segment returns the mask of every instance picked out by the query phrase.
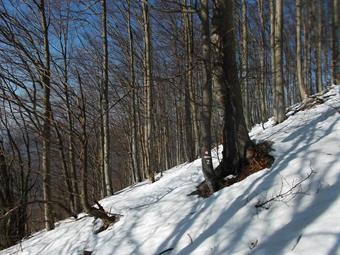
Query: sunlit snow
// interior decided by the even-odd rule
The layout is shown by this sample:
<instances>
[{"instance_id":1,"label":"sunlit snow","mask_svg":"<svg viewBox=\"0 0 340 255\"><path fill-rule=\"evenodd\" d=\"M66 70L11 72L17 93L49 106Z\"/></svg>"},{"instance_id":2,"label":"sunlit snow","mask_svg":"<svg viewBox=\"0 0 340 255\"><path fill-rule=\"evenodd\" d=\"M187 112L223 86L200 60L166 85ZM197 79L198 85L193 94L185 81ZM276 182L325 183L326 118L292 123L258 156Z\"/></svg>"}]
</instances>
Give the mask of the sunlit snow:
<instances>
[{"instance_id":1,"label":"sunlit snow","mask_svg":"<svg viewBox=\"0 0 340 255\"><path fill-rule=\"evenodd\" d=\"M275 158L275 162L270 169L266 169L250 176L244 180L220 191L205 199L194 196L188 196L203 179L200 160L178 166L166 171L161 179L154 183L144 182L118 192L113 196L99 202L109 211L123 215L120 221L106 230L96 235L94 231L101 226L100 220L96 220L83 214L79 215L79 221L71 218L59 222L54 230L48 232L42 231L6 250L0 251L0 254L40 254L59 255L82 254L87 251L100 255L111 254L118 255L131 254L136 255L179 254L183 255L192 254L202 255L249 254L269 255L276 254L340 254L340 86L335 86L324 95L326 102L309 110L298 112L279 125L275 125L270 121L262 125L258 125L250 132L251 138L258 141L269 140L274 142L272 154ZM254 207L260 201L264 201L287 190L306 176L312 169L315 173L298 187L292 194L270 204L267 209ZM214 167L218 164L216 152L214 152Z\"/></svg>"}]
</instances>

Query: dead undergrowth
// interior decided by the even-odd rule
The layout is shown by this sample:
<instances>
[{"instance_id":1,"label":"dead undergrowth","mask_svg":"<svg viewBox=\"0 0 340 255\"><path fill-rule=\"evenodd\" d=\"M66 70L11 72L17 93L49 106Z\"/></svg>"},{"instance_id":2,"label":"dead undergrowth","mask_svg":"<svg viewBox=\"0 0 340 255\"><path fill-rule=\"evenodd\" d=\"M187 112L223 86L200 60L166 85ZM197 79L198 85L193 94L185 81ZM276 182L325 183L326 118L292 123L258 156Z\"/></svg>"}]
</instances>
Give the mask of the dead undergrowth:
<instances>
[{"instance_id":1,"label":"dead undergrowth","mask_svg":"<svg viewBox=\"0 0 340 255\"><path fill-rule=\"evenodd\" d=\"M275 159L269 153L271 149L272 143L267 141L257 144L253 145L249 150L251 155L246 163L241 170L239 175L230 178L228 177L222 180L220 185L221 189L232 185L243 180L248 177L248 176L271 166ZM197 195L201 197L206 198L212 194L205 181L198 185L195 191L188 195Z\"/></svg>"}]
</instances>

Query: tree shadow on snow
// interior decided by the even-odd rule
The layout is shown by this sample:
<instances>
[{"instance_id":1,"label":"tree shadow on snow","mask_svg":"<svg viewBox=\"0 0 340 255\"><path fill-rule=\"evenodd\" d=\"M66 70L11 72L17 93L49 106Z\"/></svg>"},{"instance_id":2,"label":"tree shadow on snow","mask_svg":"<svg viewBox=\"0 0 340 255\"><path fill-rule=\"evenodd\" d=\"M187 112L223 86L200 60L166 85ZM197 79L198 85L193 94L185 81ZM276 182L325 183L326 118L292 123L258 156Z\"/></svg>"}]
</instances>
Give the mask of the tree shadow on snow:
<instances>
[{"instance_id":1,"label":"tree shadow on snow","mask_svg":"<svg viewBox=\"0 0 340 255\"><path fill-rule=\"evenodd\" d=\"M326 130L321 130L317 125L338 113L333 108L311 120L308 124L297 128L277 143L293 142L291 147L286 149L286 152L277 157L270 170L263 174L255 178L233 202L227 203L224 212L211 224L206 229L202 228L202 233L192 240L194 241L176 254L185 255L190 254L196 250L206 239L214 235L221 226L226 225L239 210L249 201L255 198L264 191L269 190L278 179L280 172L289 166L290 162L298 157L310 157L314 155L307 155L310 147L332 132L340 119L338 117ZM315 195L314 200L303 210L295 210L289 222L270 235L270 237L261 244L261 240L256 248L252 250L252 254L274 254L269 251L281 251L292 248L289 246L305 228L319 217L336 201L340 187L340 173L336 179L335 183L322 189L319 193ZM191 215L185 215L178 223L175 229L158 247L157 254L170 247L175 247L177 242L188 232L198 216L205 213L214 203L219 193L218 193L205 200L202 209ZM216 243L216 254L233 254L241 241L245 241L241 238L246 232L250 223L256 221L256 216L245 219L233 232L231 237L223 244ZM325 165L326 171L322 172L315 169L317 173L312 182L321 182L323 178L327 173L327 169L334 165L340 157L340 152L334 155L334 160ZM300 168L301 174L305 174L310 167L310 161L306 160L301 160ZM336 243L328 253L333 255L339 243L339 236ZM292 228L296 229L297 227L301 230L300 233L292 233ZM254 206L252 203L246 206ZM275 240L281 240L277 243Z\"/></svg>"}]
</instances>

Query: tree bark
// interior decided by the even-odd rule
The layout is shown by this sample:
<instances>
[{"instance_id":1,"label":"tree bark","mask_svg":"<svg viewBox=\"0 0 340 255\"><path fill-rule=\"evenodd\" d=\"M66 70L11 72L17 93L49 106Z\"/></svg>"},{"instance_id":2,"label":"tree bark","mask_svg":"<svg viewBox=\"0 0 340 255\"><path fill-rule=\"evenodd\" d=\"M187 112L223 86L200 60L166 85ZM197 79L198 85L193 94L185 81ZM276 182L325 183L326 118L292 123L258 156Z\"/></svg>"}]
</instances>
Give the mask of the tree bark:
<instances>
[{"instance_id":1,"label":"tree bark","mask_svg":"<svg viewBox=\"0 0 340 255\"><path fill-rule=\"evenodd\" d=\"M103 166L105 185L106 195L110 196L113 194L112 189L111 179L110 172L110 142L109 121L109 117L108 94L108 59L107 24L107 13L106 0L102 0L102 29L103 29L102 33L103 49L103 70L102 93L103 104L102 108L103 112L102 111L103 121L103 151L104 149L103 158Z\"/></svg>"},{"instance_id":2,"label":"tree bark","mask_svg":"<svg viewBox=\"0 0 340 255\"><path fill-rule=\"evenodd\" d=\"M261 43L260 64L260 97L261 121L266 121L267 119L266 98L266 88L267 90L266 81L266 74L267 76L266 69L266 31L265 20L264 5L264 1L262 0L257 0L257 3L259 12L261 28Z\"/></svg>"},{"instance_id":3,"label":"tree bark","mask_svg":"<svg viewBox=\"0 0 340 255\"><path fill-rule=\"evenodd\" d=\"M212 82L211 59L211 49L210 34L209 15L209 11L208 0L201 0L201 7L200 16L201 20L202 40L202 48L203 70L203 86L202 91L203 95L202 102L202 110L201 114L202 124L201 130L202 134L202 145L201 149L202 169L206 182L211 192L213 192L219 189L218 179L216 174L213 169L211 153L211 122L212 100Z\"/></svg>"},{"instance_id":4,"label":"tree bark","mask_svg":"<svg viewBox=\"0 0 340 255\"><path fill-rule=\"evenodd\" d=\"M146 102L145 105L145 135L146 169L149 178L153 183L155 180L155 174L154 150L154 140L152 136L154 131L153 122L153 90L152 67L152 50L151 33L149 17L148 0L142 2L143 23L144 35L144 66L145 70L144 75L144 82Z\"/></svg>"},{"instance_id":5,"label":"tree bark","mask_svg":"<svg viewBox=\"0 0 340 255\"><path fill-rule=\"evenodd\" d=\"M239 174L246 160L246 152L248 147L251 143L248 133L243 113L241 91L238 76L236 60L235 41L233 10L233 0L215 0L213 8L214 11L212 21L212 34L211 38L215 53L214 61L213 82L216 92L217 102L223 107L224 111L223 144L223 157L222 161L216 170L218 176L223 177L232 174Z\"/></svg>"},{"instance_id":6,"label":"tree bark","mask_svg":"<svg viewBox=\"0 0 340 255\"><path fill-rule=\"evenodd\" d=\"M298 84L299 89L301 98L302 100L306 100L308 96L307 88L306 88L303 77L302 64L301 45L302 45L301 40L301 9L302 5L301 0L296 0L296 41L296 59Z\"/></svg>"},{"instance_id":7,"label":"tree bark","mask_svg":"<svg viewBox=\"0 0 340 255\"><path fill-rule=\"evenodd\" d=\"M275 45L275 7L274 0L269 0L270 16L270 37L271 57L271 71L272 91L272 108L274 108L274 104L275 106L277 100L276 97L276 93L274 93L275 87L275 81L276 83L275 76L275 55L274 51ZM274 112L273 110L273 115L275 115Z\"/></svg>"},{"instance_id":8,"label":"tree bark","mask_svg":"<svg viewBox=\"0 0 340 255\"><path fill-rule=\"evenodd\" d=\"M197 149L196 146L196 142L198 139L197 134L198 132L196 111L196 106L194 98L193 75L193 47L192 28L192 24L191 17L187 10L187 0L183 0L183 15L186 51L186 73L185 96L185 107L186 119L185 123L186 127L186 139L187 149L186 153L187 157L187 161L192 162L195 158Z\"/></svg>"},{"instance_id":9,"label":"tree bark","mask_svg":"<svg viewBox=\"0 0 340 255\"><path fill-rule=\"evenodd\" d=\"M68 44L69 24L70 20L68 14L69 16L69 4L68 9L67 18L64 25L62 22L60 25L60 44L63 61L63 90L65 98L66 108L67 121L68 125L67 129L68 129L67 135L68 145L68 164L64 165L65 170L65 174L69 171L68 175L71 179L66 182L69 182L71 195L70 194L71 210L75 213L80 211L79 190L77 181L77 177L75 157L74 127L73 120L71 105L71 99L69 91L69 74L68 51Z\"/></svg>"},{"instance_id":10,"label":"tree bark","mask_svg":"<svg viewBox=\"0 0 340 255\"><path fill-rule=\"evenodd\" d=\"M241 64L242 68L241 74L243 86L244 96L243 94L244 115L247 127L248 126L250 126L250 119L248 97L249 97L248 92L248 28L247 9L247 5L246 0L243 0L242 3L242 66Z\"/></svg>"},{"instance_id":11,"label":"tree bark","mask_svg":"<svg viewBox=\"0 0 340 255\"><path fill-rule=\"evenodd\" d=\"M135 75L134 42L132 27L131 22L131 0L128 0L128 30L129 40L130 74L130 81L131 85L130 86L132 98L130 104L131 104L130 109L132 113L131 146L132 159L133 167L133 171L137 182L141 182L143 180L141 171L139 155L138 134L138 119L139 121L138 112L138 106L137 89Z\"/></svg>"},{"instance_id":12,"label":"tree bark","mask_svg":"<svg viewBox=\"0 0 340 255\"><path fill-rule=\"evenodd\" d=\"M43 88L44 99L43 130L43 147L42 160L43 182L43 194L44 200L48 202L51 201L51 185L50 172L51 168L50 164L51 144L51 136L52 116L50 98L51 85L50 78L50 59L49 36L48 28L45 10L45 0L40 0L39 10L41 17L41 23L44 41L44 52L45 62L40 71L41 80ZM54 229L53 209L50 203L44 204L44 208L45 226L48 231Z\"/></svg>"},{"instance_id":13,"label":"tree bark","mask_svg":"<svg viewBox=\"0 0 340 255\"><path fill-rule=\"evenodd\" d=\"M322 19L323 5L322 1L315 1L316 6L317 26L317 34L316 61L316 75L317 91L320 92L323 90L322 81Z\"/></svg>"},{"instance_id":14,"label":"tree bark","mask_svg":"<svg viewBox=\"0 0 340 255\"><path fill-rule=\"evenodd\" d=\"M333 70L332 75L333 83L336 84L340 84L340 28L339 24L340 0L333 0L332 13L332 62Z\"/></svg>"},{"instance_id":15,"label":"tree bark","mask_svg":"<svg viewBox=\"0 0 340 255\"><path fill-rule=\"evenodd\" d=\"M273 93L276 100L274 104L274 118L277 123L281 123L285 118L285 107L284 90L283 77L283 73L282 44L282 40L283 20L282 22L283 14L283 0L275 0L276 4L275 5L275 20L274 43L274 53L275 57L274 62L274 70L275 84Z\"/></svg>"}]
</instances>

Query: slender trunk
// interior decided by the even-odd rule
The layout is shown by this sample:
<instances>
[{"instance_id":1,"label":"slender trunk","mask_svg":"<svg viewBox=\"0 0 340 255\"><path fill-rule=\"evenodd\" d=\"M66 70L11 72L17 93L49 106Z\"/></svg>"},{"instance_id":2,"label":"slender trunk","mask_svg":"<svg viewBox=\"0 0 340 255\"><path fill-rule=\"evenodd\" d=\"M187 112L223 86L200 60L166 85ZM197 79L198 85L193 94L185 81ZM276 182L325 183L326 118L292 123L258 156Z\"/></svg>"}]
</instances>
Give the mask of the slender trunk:
<instances>
[{"instance_id":1,"label":"slender trunk","mask_svg":"<svg viewBox=\"0 0 340 255\"><path fill-rule=\"evenodd\" d=\"M104 164L104 136L103 117L104 112L103 109L103 100L102 89L101 87L99 95L100 99L99 99L100 119L100 124L101 122L100 129L100 143L99 154L100 152L99 159L100 160L99 165L100 179L101 185L101 196L102 198L107 196L107 192L105 187L105 183Z\"/></svg>"},{"instance_id":2,"label":"slender trunk","mask_svg":"<svg viewBox=\"0 0 340 255\"><path fill-rule=\"evenodd\" d=\"M305 79L305 86L309 89L311 94L313 93L313 89L311 85L310 77L310 73L311 51L311 34L311 8L309 4L306 4L304 9L305 11L304 18L305 16L304 23L304 62L303 66L304 70L303 71Z\"/></svg>"},{"instance_id":3,"label":"slender trunk","mask_svg":"<svg viewBox=\"0 0 340 255\"><path fill-rule=\"evenodd\" d=\"M65 185L67 189L67 196L69 196L69 204L72 212L75 212L74 208L73 199L74 193L72 187L71 178L64 149L63 139L59 129L57 125L55 125L55 129L58 139L58 147L62 163L62 168L64 172L65 184Z\"/></svg>"},{"instance_id":4,"label":"slender trunk","mask_svg":"<svg viewBox=\"0 0 340 255\"><path fill-rule=\"evenodd\" d=\"M265 44L266 46L265 23L265 16L263 8L264 8L264 4L263 0L258 0L257 3L259 11L260 20L261 28L261 42L260 63L260 101L261 117L261 121L265 121L267 119L266 106L266 54L266 49Z\"/></svg>"},{"instance_id":5,"label":"slender trunk","mask_svg":"<svg viewBox=\"0 0 340 255\"><path fill-rule=\"evenodd\" d=\"M144 37L144 66L145 70L144 75L144 82L146 102L145 105L145 128L146 166L149 179L153 182L155 181L155 173L154 150L154 140L152 136L154 135L153 118L153 91L152 68L152 56L151 52L152 50L151 33L149 17L148 0L142 2L143 21Z\"/></svg>"},{"instance_id":6,"label":"slender trunk","mask_svg":"<svg viewBox=\"0 0 340 255\"><path fill-rule=\"evenodd\" d=\"M317 36L316 59L316 77L317 87L317 91L320 92L323 90L322 85L322 19L323 5L322 1L316 1L317 7L316 5L317 19Z\"/></svg>"},{"instance_id":7,"label":"slender trunk","mask_svg":"<svg viewBox=\"0 0 340 255\"><path fill-rule=\"evenodd\" d=\"M67 139L68 141L68 163L65 167L67 166L69 174L71 186L70 188L71 194L71 210L74 212L80 212L79 195L78 197L79 192L77 180L76 168L74 143L74 129L70 98L69 88L68 73L68 34L69 24L67 18L64 39L62 43L62 37L60 37L60 44L62 51L64 70L63 79L63 86L65 98L68 127ZM62 31L62 24L61 29Z\"/></svg>"},{"instance_id":8,"label":"slender trunk","mask_svg":"<svg viewBox=\"0 0 340 255\"><path fill-rule=\"evenodd\" d=\"M49 35L47 22L45 10L45 0L40 0L39 10L41 17L41 22L43 34L44 42L44 53L45 61L44 66L41 67L40 74L43 87L44 100L43 105L44 103L43 140L42 167L43 183L43 196L45 201L44 208L45 226L48 231L54 229L53 209L51 203L50 203L52 195L51 194L51 183L50 174L51 166L50 162L51 144L51 136L52 116L50 98L51 85L50 78L50 58L49 39Z\"/></svg>"},{"instance_id":9,"label":"slender trunk","mask_svg":"<svg viewBox=\"0 0 340 255\"><path fill-rule=\"evenodd\" d=\"M211 55L211 50L209 17L209 13L208 0L201 0L201 7L200 16L201 20L202 40L202 48L203 70L203 87L202 110L201 114L202 124L201 130L202 134L202 145L201 150L202 166L202 170L208 186L212 192L218 190L219 186L217 177L214 171L212 163L211 150L211 122L212 100L212 86Z\"/></svg>"},{"instance_id":10,"label":"slender trunk","mask_svg":"<svg viewBox=\"0 0 340 255\"><path fill-rule=\"evenodd\" d=\"M332 79L334 84L340 84L340 31L339 20L340 4L340 0L333 0L332 13L332 68L333 66Z\"/></svg>"},{"instance_id":11,"label":"slender trunk","mask_svg":"<svg viewBox=\"0 0 340 255\"><path fill-rule=\"evenodd\" d=\"M274 93L275 87L275 61L275 55L274 51L275 45L275 7L274 0L269 0L270 14L270 37L271 57L271 68L272 94L272 107L273 109L276 104L277 99L276 98L276 93ZM273 115L275 115L274 112L273 110Z\"/></svg>"},{"instance_id":12,"label":"slender trunk","mask_svg":"<svg viewBox=\"0 0 340 255\"><path fill-rule=\"evenodd\" d=\"M193 81L194 69L193 61L194 55L194 40L193 21L193 17L192 13L187 13L188 31L188 50L187 48L188 56L188 82L189 90L190 102L192 117L193 132L194 144L194 155L196 158L199 154L199 132L198 123L196 95L196 91L195 86ZM191 4L191 1L188 2Z\"/></svg>"},{"instance_id":13,"label":"slender trunk","mask_svg":"<svg viewBox=\"0 0 340 255\"><path fill-rule=\"evenodd\" d=\"M195 148L193 132L193 122L192 118L193 114L192 108L193 94L192 73L193 75L192 66L192 42L190 22L190 18L186 8L187 4L187 0L183 0L183 13L184 33L186 50L185 69L186 73L185 82L185 118L186 152L186 160L190 162L194 160L195 156Z\"/></svg>"},{"instance_id":14,"label":"slender trunk","mask_svg":"<svg viewBox=\"0 0 340 255\"><path fill-rule=\"evenodd\" d=\"M242 3L242 56L241 60L242 64L242 68L241 75L243 83L243 89L244 93L243 98L244 111L244 115L247 127L251 126L250 125L250 120L248 110L250 109L248 106L248 53L248 34L247 5L246 0L243 0Z\"/></svg>"},{"instance_id":15,"label":"slender trunk","mask_svg":"<svg viewBox=\"0 0 340 255\"><path fill-rule=\"evenodd\" d=\"M296 46L296 59L298 84L299 89L301 98L302 100L306 100L308 96L308 94L303 78L302 65L301 46L301 3L302 5L301 0L296 0Z\"/></svg>"},{"instance_id":16,"label":"slender trunk","mask_svg":"<svg viewBox=\"0 0 340 255\"><path fill-rule=\"evenodd\" d=\"M86 105L85 98L82 86L82 83L79 72L78 74L78 80L80 92L80 119L79 117L80 123L81 132L80 139L80 145L81 143L79 159L80 159L80 171L81 193L81 201L83 209L88 213L91 211L91 207L88 201L88 177L87 179L88 171L88 147L87 140L88 142L87 131L87 124L86 109Z\"/></svg>"},{"instance_id":17,"label":"slender trunk","mask_svg":"<svg viewBox=\"0 0 340 255\"><path fill-rule=\"evenodd\" d=\"M103 79L102 83L103 101L103 137L104 141L103 148L104 152L103 154L104 158L103 159L104 163L103 168L104 173L105 185L106 195L110 196L113 194L112 189L111 179L110 172L110 150L109 117L108 94L108 59L107 24L107 19L106 0L102 0L102 26L103 32L102 30L103 52Z\"/></svg>"},{"instance_id":18,"label":"slender trunk","mask_svg":"<svg viewBox=\"0 0 340 255\"><path fill-rule=\"evenodd\" d=\"M135 75L135 70L134 47L134 41L132 28L131 21L131 0L128 0L128 30L129 40L130 72L130 79L131 84L130 86L132 97L131 102L131 106L130 106L132 114L131 147L133 167L134 169L133 171L136 177L136 182L140 182L143 180L141 172L140 162L139 157L138 134L138 106L137 89Z\"/></svg>"}]
</instances>

